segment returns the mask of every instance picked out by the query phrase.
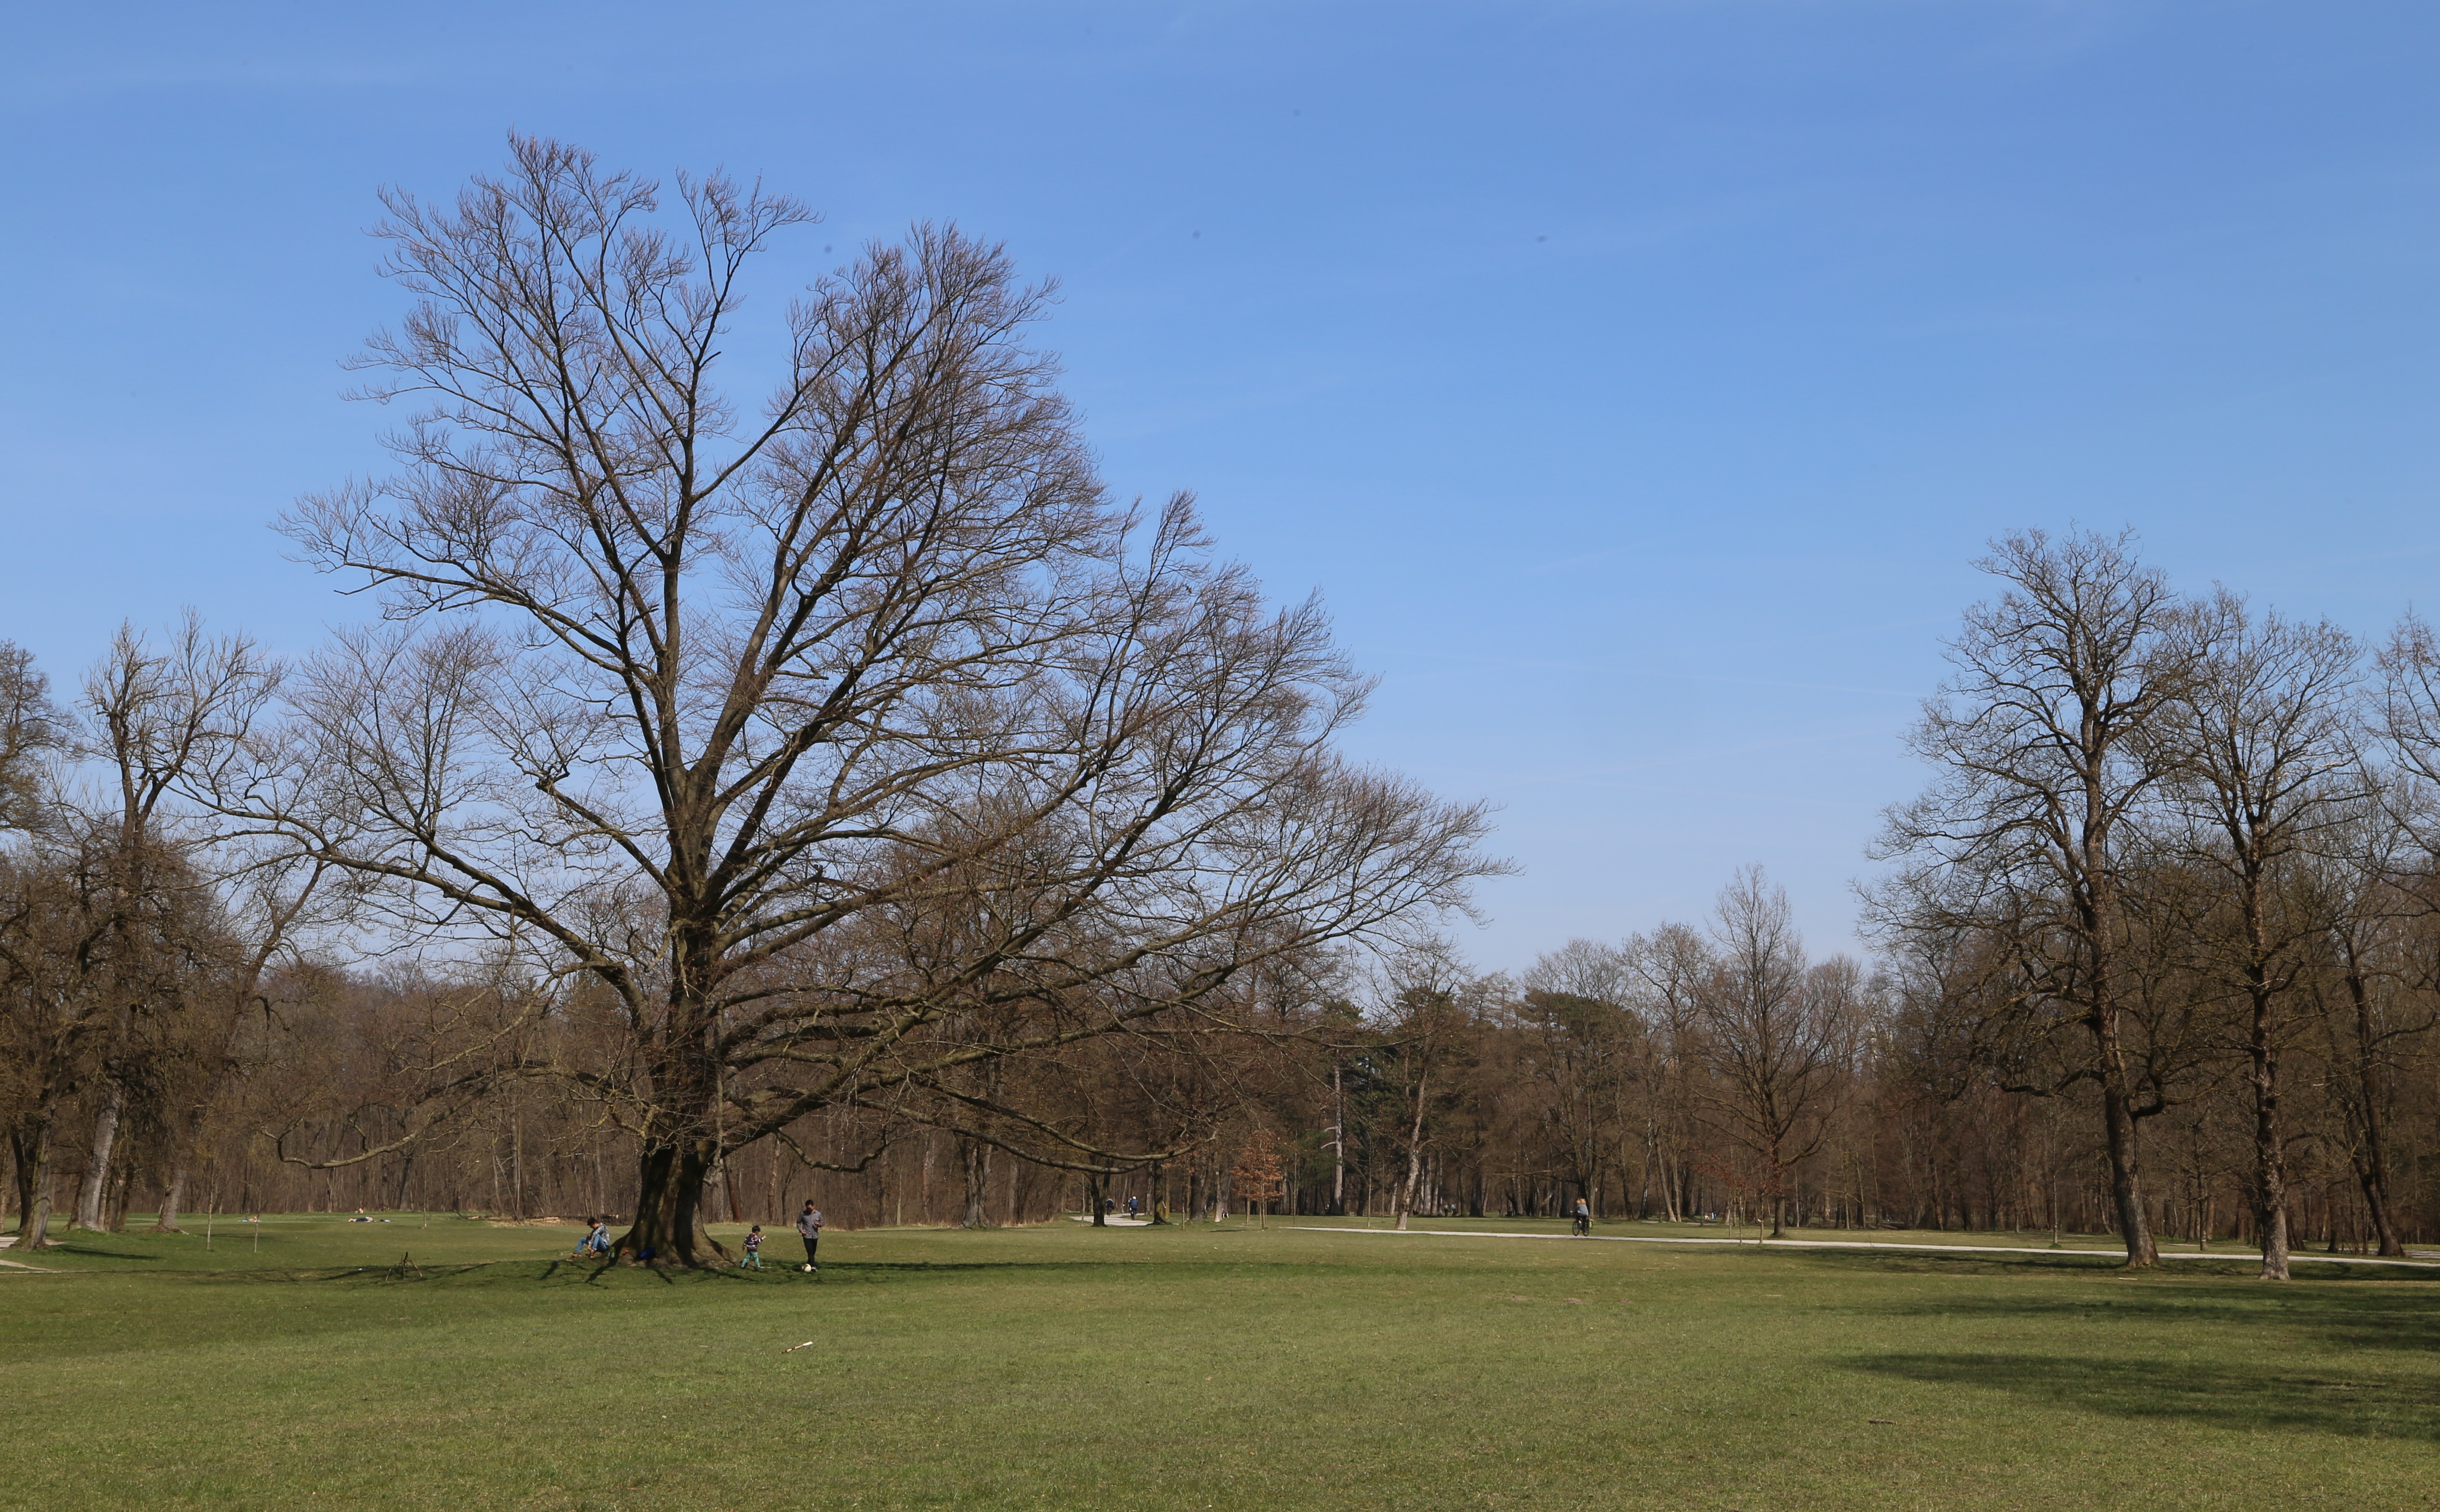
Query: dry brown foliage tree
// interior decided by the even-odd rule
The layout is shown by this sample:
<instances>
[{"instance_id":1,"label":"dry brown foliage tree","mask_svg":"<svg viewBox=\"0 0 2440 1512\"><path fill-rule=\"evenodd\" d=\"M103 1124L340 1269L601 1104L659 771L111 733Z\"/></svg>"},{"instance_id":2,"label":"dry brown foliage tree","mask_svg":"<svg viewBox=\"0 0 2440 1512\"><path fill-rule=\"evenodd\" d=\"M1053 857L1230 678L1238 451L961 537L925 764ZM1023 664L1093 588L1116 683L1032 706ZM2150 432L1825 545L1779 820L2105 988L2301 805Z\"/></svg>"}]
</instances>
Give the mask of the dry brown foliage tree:
<instances>
[{"instance_id":1,"label":"dry brown foliage tree","mask_svg":"<svg viewBox=\"0 0 2440 1512\"><path fill-rule=\"evenodd\" d=\"M1284 1169L1279 1139L1267 1127L1256 1127L1246 1138L1232 1169L1232 1186L1241 1200L1253 1206L1260 1226L1266 1226L1269 1206L1285 1196Z\"/></svg>"}]
</instances>

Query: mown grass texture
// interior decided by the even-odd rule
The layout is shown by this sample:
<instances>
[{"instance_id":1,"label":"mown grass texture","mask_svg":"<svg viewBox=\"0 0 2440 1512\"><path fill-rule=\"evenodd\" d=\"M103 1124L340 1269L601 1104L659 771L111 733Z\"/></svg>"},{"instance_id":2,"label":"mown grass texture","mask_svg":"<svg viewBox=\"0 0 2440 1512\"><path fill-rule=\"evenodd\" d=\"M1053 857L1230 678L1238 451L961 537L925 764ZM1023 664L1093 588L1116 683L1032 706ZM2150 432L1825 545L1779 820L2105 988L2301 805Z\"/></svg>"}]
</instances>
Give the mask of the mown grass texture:
<instances>
[{"instance_id":1,"label":"mown grass texture","mask_svg":"<svg viewBox=\"0 0 2440 1512\"><path fill-rule=\"evenodd\" d=\"M2282 1500L2440 1507L2440 1273L2314 1274L2284 1287L2250 1280L2241 1258L2127 1275L2097 1249L1988 1256L1758 1250L1226 1227L833 1231L818 1283L788 1269L794 1235L775 1233L766 1273L673 1274L565 1261L576 1230L392 1215L387 1224L296 1215L186 1236L83 1236L35 1257L49 1272L0 1272L0 1341L12 1470L0 1478L0 1506L530 1508L780 1508L2220 1507ZM1553 1232L1558 1224L1432 1222L1428 1227Z\"/></svg>"}]
</instances>

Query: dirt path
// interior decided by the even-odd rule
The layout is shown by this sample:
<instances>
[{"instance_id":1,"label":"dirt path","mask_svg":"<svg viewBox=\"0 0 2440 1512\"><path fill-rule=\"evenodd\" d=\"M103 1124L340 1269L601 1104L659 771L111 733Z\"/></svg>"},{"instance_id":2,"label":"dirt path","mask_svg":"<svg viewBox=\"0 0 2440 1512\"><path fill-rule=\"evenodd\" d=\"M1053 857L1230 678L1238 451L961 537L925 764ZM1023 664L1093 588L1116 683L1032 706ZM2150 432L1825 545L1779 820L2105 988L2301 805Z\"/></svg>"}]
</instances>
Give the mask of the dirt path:
<instances>
[{"instance_id":1,"label":"dirt path","mask_svg":"<svg viewBox=\"0 0 2440 1512\"><path fill-rule=\"evenodd\" d=\"M2121 1252L2096 1249L2054 1250L2026 1246L1991 1246L1805 1239L1754 1239L1714 1237L1594 1235L1588 1237L1594 1241L1687 1245L1742 1246L1750 1248L1851 1250L2010 1254L2023 1256L2080 1254L2115 1258ZM1481 1238L1574 1240L1579 1236L1566 1234L1470 1231L1357 1229L1315 1225L1286 1225L1305 1232L1397 1236L1442 1236ZM2440 1261L2298 1253L2291 1254L2291 1261L2398 1267L2440 1271ZM2161 1259L2244 1261L2259 1257L2243 1251L2205 1254L2162 1249L2159 1252Z\"/></svg>"}]
</instances>

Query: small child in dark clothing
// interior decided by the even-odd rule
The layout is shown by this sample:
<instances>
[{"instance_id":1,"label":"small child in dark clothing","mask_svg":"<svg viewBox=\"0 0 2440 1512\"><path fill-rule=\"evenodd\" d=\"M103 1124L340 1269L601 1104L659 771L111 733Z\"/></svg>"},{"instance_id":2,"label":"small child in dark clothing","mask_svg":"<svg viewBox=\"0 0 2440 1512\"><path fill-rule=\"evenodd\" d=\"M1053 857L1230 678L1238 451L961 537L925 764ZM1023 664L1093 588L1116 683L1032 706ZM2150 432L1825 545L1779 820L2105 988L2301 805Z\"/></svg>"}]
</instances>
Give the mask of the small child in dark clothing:
<instances>
[{"instance_id":1,"label":"small child in dark clothing","mask_svg":"<svg viewBox=\"0 0 2440 1512\"><path fill-rule=\"evenodd\" d=\"M753 1226L744 1241L745 1255L743 1264L753 1269L762 1270L760 1256L762 1239L761 1227L757 1224Z\"/></svg>"}]
</instances>

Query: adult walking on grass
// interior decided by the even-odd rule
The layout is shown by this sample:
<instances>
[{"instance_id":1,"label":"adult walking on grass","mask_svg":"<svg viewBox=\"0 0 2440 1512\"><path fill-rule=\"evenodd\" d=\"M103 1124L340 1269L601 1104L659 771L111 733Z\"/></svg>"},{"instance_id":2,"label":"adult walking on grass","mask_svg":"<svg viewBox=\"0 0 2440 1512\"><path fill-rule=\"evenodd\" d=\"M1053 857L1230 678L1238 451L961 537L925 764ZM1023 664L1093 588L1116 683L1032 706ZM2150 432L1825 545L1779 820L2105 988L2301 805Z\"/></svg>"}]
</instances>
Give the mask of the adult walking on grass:
<instances>
[{"instance_id":1,"label":"adult walking on grass","mask_svg":"<svg viewBox=\"0 0 2440 1512\"><path fill-rule=\"evenodd\" d=\"M817 1245L823 1223L823 1215L808 1199L795 1225L804 1243L806 1256L803 1271L818 1275Z\"/></svg>"}]
</instances>

